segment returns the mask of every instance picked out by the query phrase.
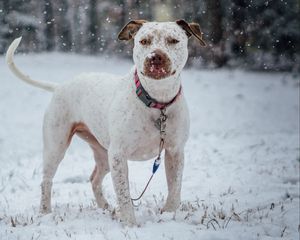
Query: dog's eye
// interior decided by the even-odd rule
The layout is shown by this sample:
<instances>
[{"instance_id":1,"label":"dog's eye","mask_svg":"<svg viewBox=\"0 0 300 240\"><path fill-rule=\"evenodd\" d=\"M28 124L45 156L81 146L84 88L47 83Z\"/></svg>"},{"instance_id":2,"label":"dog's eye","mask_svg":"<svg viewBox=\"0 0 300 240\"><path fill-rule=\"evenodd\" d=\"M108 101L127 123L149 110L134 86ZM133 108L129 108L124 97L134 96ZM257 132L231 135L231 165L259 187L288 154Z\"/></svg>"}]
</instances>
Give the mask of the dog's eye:
<instances>
[{"instance_id":1,"label":"dog's eye","mask_svg":"<svg viewBox=\"0 0 300 240\"><path fill-rule=\"evenodd\" d=\"M141 41L140 39L140 44L143 45L150 45L151 44L151 40L149 39L142 39Z\"/></svg>"},{"instance_id":2,"label":"dog's eye","mask_svg":"<svg viewBox=\"0 0 300 240\"><path fill-rule=\"evenodd\" d=\"M173 45L174 44L176 44L180 41L174 38L168 38L167 41L167 43Z\"/></svg>"}]
</instances>

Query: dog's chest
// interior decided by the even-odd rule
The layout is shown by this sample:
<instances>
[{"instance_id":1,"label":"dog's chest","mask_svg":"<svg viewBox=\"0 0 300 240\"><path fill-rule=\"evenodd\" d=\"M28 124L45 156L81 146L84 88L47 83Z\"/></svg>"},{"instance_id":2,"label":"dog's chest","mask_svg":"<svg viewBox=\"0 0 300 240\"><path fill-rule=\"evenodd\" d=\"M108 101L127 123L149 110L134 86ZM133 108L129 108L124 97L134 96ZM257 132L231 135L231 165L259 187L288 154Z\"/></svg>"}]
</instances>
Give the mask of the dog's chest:
<instances>
[{"instance_id":1,"label":"dog's chest","mask_svg":"<svg viewBox=\"0 0 300 240\"><path fill-rule=\"evenodd\" d=\"M110 144L111 148L123 155L123 157L132 160L146 160L157 156L159 151L160 137L160 130L155 126L155 122L160 118L160 110L158 109L146 107L137 97L133 89L132 91L119 91L116 95L110 109L109 120L109 126ZM167 115L166 126L165 148L170 148L185 144L188 134L189 129L187 108L183 96L181 96L178 100L168 107L165 113Z\"/></svg>"},{"instance_id":2,"label":"dog's chest","mask_svg":"<svg viewBox=\"0 0 300 240\"><path fill-rule=\"evenodd\" d=\"M133 127L132 138L128 140L131 142L132 150L134 151L130 151L130 159L135 160L146 160L154 157L158 154L160 141L161 136L159 128L157 125L157 121L160 115L158 110L157 114L151 116L147 116L143 118L137 123ZM170 145L174 145L174 137L173 139L174 134L173 134L180 123L175 121L171 116L166 122L166 133L165 138L166 144Z\"/></svg>"},{"instance_id":3,"label":"dog's chest","mask_svg":"<svg viewBox=\"0 0 300 240\"><path fill-rule=\"evenodd\" d=\"M154 130L151 132L149 131L145 131L145 127L140 135L138 136L137 141L132 142L133 146L134 146L131 152L130 150L129 158L133 160L146 160L153 157L158 153L159 141L160 141L159 134Z\"/></svg>"}]
</instances>

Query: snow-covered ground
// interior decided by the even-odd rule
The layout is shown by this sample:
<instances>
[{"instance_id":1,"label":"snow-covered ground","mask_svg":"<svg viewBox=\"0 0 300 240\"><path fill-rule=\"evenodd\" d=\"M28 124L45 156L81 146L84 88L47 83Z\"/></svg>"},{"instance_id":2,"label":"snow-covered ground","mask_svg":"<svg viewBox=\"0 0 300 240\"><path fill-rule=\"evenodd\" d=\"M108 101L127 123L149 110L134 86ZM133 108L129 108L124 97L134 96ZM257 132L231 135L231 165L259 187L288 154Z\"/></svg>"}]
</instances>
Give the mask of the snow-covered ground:
<instances>
[{"instance_id":1,"label":"snow-covered ground","mask_svg":"<svg viewBox=\"0 0 300 240\"><path fill-rule=\"evenodd\" d=\"M188 69L182 74L184 90L189 105L191 117L191 128L190 137L186 147L186 158L182 189L182 203L177 212L160 214L160 210L166 198L167 190L163 164L156 174L140 204L135 210L140 227L124 228L116 221L113 213L97 209L88 180L94 165L92 154L87 145L75 138L54 179L53 196L53 213L46 216L39 216L38 209L39 205L42 158L42 118L51 94L25 84L14 77L8 70L2 56L0 61L0 239L137 239L149 240L170 239L212 239L216 240L235 239L299 239L299 81L289 73L259 73L231 70L206 70ZM68 80L82 71L104 71L120 74L127 72L132 62L111 58L105 58L60 54L16 55L16 61L22 70L36 79L60 82ZM131 193L133 197L139 194L151 173L152 162L129 162ZM106 198L115 206L116 201L109 174L104 181Z\"/></svg>"}]
</instances>

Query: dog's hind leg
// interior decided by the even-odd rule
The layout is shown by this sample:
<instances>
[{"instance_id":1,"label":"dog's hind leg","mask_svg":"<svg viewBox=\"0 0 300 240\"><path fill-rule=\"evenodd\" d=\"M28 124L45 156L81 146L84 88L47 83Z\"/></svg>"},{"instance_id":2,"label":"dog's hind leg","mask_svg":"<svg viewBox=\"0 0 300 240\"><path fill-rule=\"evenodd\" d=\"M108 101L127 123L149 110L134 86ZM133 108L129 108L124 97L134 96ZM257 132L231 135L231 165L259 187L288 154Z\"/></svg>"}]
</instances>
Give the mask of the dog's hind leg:
<instances>
[{"instance_id":1,"label":"dog's hind leg","mask_svg":"<svg viewBox=\"0 0 300 240\"><path fill-rule=\"evenodd\" d=\"M96 164L92 174L90 178L94 195L95 196L98 207L101 208L105 209L109 208L109 205L103 194L102 183L103 180L105 176L109 171L108 159L107 155L107 151L100 145L97 149L93 147L92 148L94 153L94 157L96 162Z\"/></svg>"},{"instance_id":2,"label":"dog's hind leg","mask_svg":"<svg viewBox=\"0 0 300 240\"><path fill-rule=\"evenodd\" d=\"M94 153L94 157L96 164L93 172L91 175L90 179L92 186L92 188L98 207L105 209L109 207L109 206L106 200L103 195L102 186L102 182L105 176L109 171L109 169L107 151L99 142L91 132L87 126L82 122L73 125L72 130L73 128L72 133L74 133L89 144Z\"/></svg>"},{"instance_id":3,"label":"dog's hind leg","mask_svg":"<svg viewBox=\"0 0 300 240\"><path fill-rule=\"evenodd\" d=\"M41 195L40 212L44 214L51 212L51 197L52 181L57 169L59 164L63 158L65 154L66 150L69 145L69 139L71 128L66 119L61 113L57 114L56 115L52 105L46 113L44 119L43 134L44 145L43 156L43 177L41 185Z\"/></svg>"}]
</instances>

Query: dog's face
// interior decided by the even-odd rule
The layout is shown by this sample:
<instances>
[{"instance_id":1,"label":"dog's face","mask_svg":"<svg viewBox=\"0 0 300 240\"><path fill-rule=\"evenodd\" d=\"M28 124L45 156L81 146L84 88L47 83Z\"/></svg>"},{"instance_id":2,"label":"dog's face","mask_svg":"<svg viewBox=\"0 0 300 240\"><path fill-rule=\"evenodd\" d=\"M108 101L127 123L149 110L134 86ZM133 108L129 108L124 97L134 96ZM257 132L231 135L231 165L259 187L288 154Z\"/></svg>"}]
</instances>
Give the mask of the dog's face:
<instances>
[{"instance_id":1,"label":"dog's face","mask_svg":"<svg viewBox=\"0 0 300 240\"><path fill-rule=\"evenodd\" d=\"M157 80L163 79L180 73L186 62L188 57L188 50L187 46L189 37L195 34L192 29L191 25L187 23L183 20L179 20L175 22L147 22L143 20L136 20L128 23L122 30L119 35L119 40L127 40L134 39L133 59L138 71L143 75L149 78ZM200 39L200 43L204 46L205 44L203 40L199 25L197 23L198 29L198 34Z\"/></svg>"},{"instance_id":2,"label":"dog's face","mask_svg":"<svg viewBox=\"0 0 300 240\"><path fill-rule=\"evenodd\" d=\"M188 38L184 30L180 26L175 23L162 23L151 22L143 24L134 38L133 58L139 72L148 77L159 80L175 74L181 71L185 64L188 56L188 51L187 46Z\"/></svg>"}]
</instances>

